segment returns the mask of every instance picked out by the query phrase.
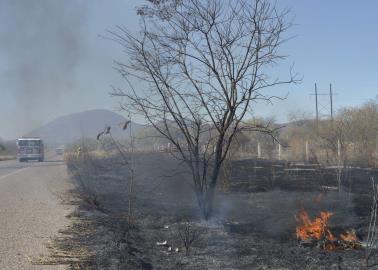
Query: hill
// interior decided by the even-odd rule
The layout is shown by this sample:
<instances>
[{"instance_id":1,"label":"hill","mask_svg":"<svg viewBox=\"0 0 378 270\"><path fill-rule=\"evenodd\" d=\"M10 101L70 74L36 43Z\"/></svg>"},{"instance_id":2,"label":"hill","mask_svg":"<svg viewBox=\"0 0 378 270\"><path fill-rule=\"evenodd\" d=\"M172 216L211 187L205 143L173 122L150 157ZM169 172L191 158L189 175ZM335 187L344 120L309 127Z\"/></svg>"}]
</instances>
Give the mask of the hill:
<instances>
[{"instance_id":1,"label":"hill","mask_svg":"<svg viewBox=\"0 0 378 270\"><path fill-rule=\"evenodd\" d=\"M123 131L121 127L126 120L123 116L114 112L106 110L90 110L59 117L25 135L24 137L39 137L43 139L47 145L54 146L64 145L75 141L83 137L90 138L96 138L97 134L104 129L105 126L110 125L112 126L112 135L116 138L127 138L131 133ZM133 122L130 126L133 133L137 132L142 126Z\"/></svg>"}]
</instances>

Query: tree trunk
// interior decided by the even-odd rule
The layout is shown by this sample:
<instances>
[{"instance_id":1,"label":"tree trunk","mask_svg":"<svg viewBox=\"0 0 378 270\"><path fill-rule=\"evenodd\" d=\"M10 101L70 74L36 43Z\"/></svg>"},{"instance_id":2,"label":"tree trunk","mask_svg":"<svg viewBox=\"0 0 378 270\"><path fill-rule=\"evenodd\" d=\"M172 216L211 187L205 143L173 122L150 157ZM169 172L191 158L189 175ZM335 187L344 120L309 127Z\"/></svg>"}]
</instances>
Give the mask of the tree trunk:
<instances>
[{"instance_id":1,"label":"tree trunk","mask_svg":"<svg viewBox=\"0 0 378 270\"><path fill-rule=\"evenodd\" d=\"M204 216L205 220L209 220L211 217L213 213L213 204L215 192L215 186L213 187L209 187L209 188L206 193L206 206L204 210Z\"/></svg>"},{"instance_id":2,"label":"tree trunk","mask_svg":"<svg viewBox=\"0 0 378 270\"><path fill-rule=\"evenodd\" d=\"M202 190L199 200L198 195L199 195L197 192L197 198L202 214L205 219L205 220L209 220L211 217L213 213L213 206L215 195L215 191L218 178L220 170L220 165L214 168L210 183L206 190Z\"/></svg>"}]
</instances>

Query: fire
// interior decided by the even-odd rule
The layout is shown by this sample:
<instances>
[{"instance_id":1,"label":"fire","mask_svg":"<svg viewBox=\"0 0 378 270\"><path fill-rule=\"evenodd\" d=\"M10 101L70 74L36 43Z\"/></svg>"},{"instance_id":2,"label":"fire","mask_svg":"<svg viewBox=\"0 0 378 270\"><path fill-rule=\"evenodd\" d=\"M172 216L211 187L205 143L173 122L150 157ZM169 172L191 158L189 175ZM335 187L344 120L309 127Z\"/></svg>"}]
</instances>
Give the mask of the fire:
<instances>
[{"instance_id":1,"label":"fire","mask_svg":"<svg viewBox=\"0 0 378 270\"><path fill-rule=\"evenodd\" d=\"M303 209L302 209L297 216L297 221L302 222L302 225L296 228L296 232L297 238L304 241L313 240L319 240L325 237L327 239L331 241L335 241L335 238L328 228L327 229L327 225L329 218L334 214L331 212L321 212L319 217L317 217L312 221L309 216L307 212Z\"/></svg>"},{"instance_id":2,"label":"fire","mask_svg":"<svg viewBox=\"0 0 378 270\"><path fill-rule=\"evenodd\" d=\"M355 232L354 230L347 230L344 234L340 234L339 239L334 236L328 227L328 220L332 217L333 213L332 212L322 211L319 216L312 220L311 219L306 211L303 209L297 214L296 219L300 224L296 229L296 235L298 239L304 242L313 243L317 243L321 247L326 250L335 250L351 248L356 249L361 247Z\"/></svg>"},{"instance_id":3,"label":"fire","mask_svg":"<svg viewBox=\"0 0 378 270\"><path fill-rule=\"evenodd\" d=\"M343 241L348 242L356 242L358 240L354 230L349 230L344 234L340 234L340 237Z\"/></svg>"}]
</instances>

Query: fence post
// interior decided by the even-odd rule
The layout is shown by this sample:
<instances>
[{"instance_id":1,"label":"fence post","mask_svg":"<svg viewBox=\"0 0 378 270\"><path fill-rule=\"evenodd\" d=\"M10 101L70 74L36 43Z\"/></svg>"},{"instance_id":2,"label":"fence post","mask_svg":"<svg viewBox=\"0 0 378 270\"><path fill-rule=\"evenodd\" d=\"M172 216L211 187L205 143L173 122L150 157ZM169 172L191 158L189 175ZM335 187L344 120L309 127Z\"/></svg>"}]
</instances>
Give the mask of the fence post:
<instances>
[{"instance_id":1,"label":"fence post","mask_svg":"<svg viewBox=\"0 0 378 270\"><path fill-rule=\"evenodd\" d=\"M341 153L341 144L339 138L337 141L337 152L338 158L340 161Z\"/></svg>"},{"instance_id":2,"label":"fence post","mask_svg":"<svg viewBox=\"0 0 378 270\"><path fill-rule=\"evenodd\" d=\"M261 149L259 141L257 145L257 151L258 157L260 160L261 156Z\"/></svg>"}]
</instances>

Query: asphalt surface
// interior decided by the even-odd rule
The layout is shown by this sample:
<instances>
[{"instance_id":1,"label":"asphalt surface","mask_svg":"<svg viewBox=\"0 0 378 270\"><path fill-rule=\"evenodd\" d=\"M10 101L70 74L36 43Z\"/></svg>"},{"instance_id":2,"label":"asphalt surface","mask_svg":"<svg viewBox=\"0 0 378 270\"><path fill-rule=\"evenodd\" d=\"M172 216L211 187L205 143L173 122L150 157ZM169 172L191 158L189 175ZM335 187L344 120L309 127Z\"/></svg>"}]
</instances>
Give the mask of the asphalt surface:
<instances>
[{"instance_id":1,"label":"asphalt surface","mask_svg":"<svg viewBox=\"0 0 378 270\"><path fill-rule=\"evenodd\" d=\"M64 229L68 224L68 220L66 216L72 209L63 203L62 197L70 187L70 183L66 171L66 167L61 157L52 156L42 163L34 162L20 163L16 160L0 162L0 269L65 269L65 266L47 266L35 265L34 263L39 257L49 255L46 246L53 237L58 236L59 230Z\"/></svg>"}]
</instances>

